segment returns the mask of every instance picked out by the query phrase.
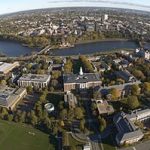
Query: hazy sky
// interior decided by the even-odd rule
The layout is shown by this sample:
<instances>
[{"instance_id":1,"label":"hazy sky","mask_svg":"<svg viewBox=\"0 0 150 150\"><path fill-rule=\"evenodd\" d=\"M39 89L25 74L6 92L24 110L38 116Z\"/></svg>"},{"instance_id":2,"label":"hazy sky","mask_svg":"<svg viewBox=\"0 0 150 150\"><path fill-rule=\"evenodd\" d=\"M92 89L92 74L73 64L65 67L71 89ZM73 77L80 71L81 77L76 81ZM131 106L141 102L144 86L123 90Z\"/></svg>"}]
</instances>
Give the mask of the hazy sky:
<instances>
[{"instance_id":1,"label":"hazy sky","mask_svg":"<svg viewBox=\"0 0 150 150\"><path fill-rule=\"evenodd\" d=\"M0 14L8 13L13 12L24 10L36 9L41 8L48 8L61 7L78 6L94 6L107 7L128 8L142 10L150 11L150 0L0 0Z\"/></svg>"}]
</instances>

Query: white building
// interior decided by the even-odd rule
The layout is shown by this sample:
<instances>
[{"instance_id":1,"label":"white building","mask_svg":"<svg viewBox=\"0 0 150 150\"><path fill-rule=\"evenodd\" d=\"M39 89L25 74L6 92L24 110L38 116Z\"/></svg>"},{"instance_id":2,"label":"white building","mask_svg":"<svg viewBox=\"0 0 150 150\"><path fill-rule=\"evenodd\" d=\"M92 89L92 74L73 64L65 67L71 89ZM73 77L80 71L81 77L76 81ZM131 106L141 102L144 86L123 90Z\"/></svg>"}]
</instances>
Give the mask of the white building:
<instances>
[{"instance_id":1,"label":"white building","mask_svg":"<svg viewBox=\"0 0 150 150\"><path fill-rule=\"evenodd\" d=\"M8 73L14 69L15 68L19 66L19 63L17 62L12 63L8 63L0 62L0 74L4 75Z\"/></svg>"},{"instance_id":2,"label":"white building","mask_svg":"<svg viewBox=\"0 0 150 150\"><path fill-rule=\"evenodd\" d=\"M108 14L104 14L104 21L107 21L108 19Z\"/></svg>"},{"instance_id":3,"label":"white building","mask_svg":"<svg viewBox=\"0 0 150 150\"><path fill-rule=\"evenodd\" d=\"M13 88L5 86L6 87L0 87L0 106L3 107L7 108L8 110L9 108L13 109L18 102L27 95L27 92L25 88L18 88L20 89L16 88Z\"/></svg>"},{"instance_id":4,"label":"white building","mask_svg":"<svg viewBox=\"0 0 150 150\"><path fill-rule=\"evenodd\" d=\"M49 82L50 82L50 75L46 75L32 74L24 74L23 76L19 78L18 83L19 86L22 87L26 87L30 86L39 88L43 88L47 87Z\"/></svg>"}]
</instances>

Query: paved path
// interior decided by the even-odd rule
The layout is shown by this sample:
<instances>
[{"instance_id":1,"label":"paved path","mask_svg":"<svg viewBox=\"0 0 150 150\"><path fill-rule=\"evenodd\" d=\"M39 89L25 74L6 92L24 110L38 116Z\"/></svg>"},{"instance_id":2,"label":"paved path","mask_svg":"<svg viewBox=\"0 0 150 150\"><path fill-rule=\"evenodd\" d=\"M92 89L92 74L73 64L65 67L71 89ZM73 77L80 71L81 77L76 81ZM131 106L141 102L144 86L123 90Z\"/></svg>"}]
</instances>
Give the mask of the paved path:
<instances>
[{"instance_id":1,"label":"paved path","mask_svg":"<svg viewBox=\"0 0 150 150\"><path fill-rule=\"evenodd\" d=\"M88 122L89 126L93 128L96 134L97 133L96 135L95 133L94 139L91 139L89 135L89 141L91 144L92 150L104 150L103 145L101 143L101 135L99 133L98 129L96 128L94 123L92 122L96 122L95 121L93 117L93 115L91 111L90 104L90 100L86 99L85 98L84 103L86 111L87 118L86 121Z\"/></svg>"},{"instance_id":2,"label":"paved path","mask_svg":"<svg viewBox=\"0 0 150 150\"><path fill-rule=\"evenodd\" d=\"M142 143L137 144L137 145L126 148L123 148L119 149L118 147L118 150L150 150L150 140Z\"/></svg>"}]
</instances>

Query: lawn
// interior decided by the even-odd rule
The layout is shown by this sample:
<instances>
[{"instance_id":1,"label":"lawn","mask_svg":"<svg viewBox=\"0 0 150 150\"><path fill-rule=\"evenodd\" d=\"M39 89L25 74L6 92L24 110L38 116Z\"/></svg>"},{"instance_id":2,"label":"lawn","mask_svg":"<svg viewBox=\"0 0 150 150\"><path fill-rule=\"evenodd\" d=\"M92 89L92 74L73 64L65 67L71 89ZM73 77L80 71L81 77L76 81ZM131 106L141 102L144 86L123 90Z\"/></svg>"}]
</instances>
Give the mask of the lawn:
<instances>
[{"instance_id":1,"label":"lawn","mask_svg":"<svg viewBox=\"0 0 150 150\"><path fill-rule=\"evenodd\" d=\"M22 124L18 124L10 122L8 122L0 120L0 150L54 150L54 148L49 142L49 135L48 135L37 130L33 128L26 126Z\"/></svg>"},{"instance_id":2,"label":"lawn","mask_svg":"<svg viewBox=\"0 0 150 150\"><path fill-rule=\"evenodd\" d=\"M111 135L106 138L102 140L102 145L103 143L104 150L116 150L116 149L113 142L112 135Z\"/></svg>"}]
</instances>

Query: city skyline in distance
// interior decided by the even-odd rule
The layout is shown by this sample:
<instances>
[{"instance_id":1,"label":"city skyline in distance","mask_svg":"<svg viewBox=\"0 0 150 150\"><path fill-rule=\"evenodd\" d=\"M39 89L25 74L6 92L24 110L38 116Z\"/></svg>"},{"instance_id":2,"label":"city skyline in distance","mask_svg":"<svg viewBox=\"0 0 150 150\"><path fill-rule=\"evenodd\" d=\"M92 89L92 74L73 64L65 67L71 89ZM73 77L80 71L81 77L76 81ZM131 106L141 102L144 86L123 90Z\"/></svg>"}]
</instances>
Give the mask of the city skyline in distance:
<instances>
[{"instance_id":1,"label":"city skyline in distance","mask_svg":"<svg viewBox=\"0 0 150 150\"><path fill-rule=\"evenodd\" d=\"M148 0L136 0L132 1L128 0L21 0L23 1L16 0L12 1L8 0L4 0L6 1L0 2L0 14L4 14L16 12L21 11L36 9L49 8L68 7L107 7L118 8L133 9L137 10L150 11L150 1Z\"/></svg>"}]
</instances>

